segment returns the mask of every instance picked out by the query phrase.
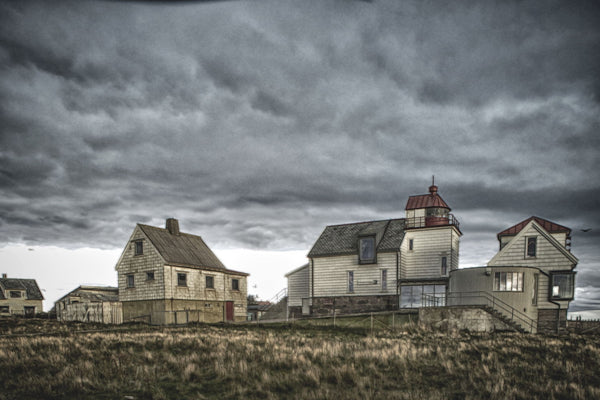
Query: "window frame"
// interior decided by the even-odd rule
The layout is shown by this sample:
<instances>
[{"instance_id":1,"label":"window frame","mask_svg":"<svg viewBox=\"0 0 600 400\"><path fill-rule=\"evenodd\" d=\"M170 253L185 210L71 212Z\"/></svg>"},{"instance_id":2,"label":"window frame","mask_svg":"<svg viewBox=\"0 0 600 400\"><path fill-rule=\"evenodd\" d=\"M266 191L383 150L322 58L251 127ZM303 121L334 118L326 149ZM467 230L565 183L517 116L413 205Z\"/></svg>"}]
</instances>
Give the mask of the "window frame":
<instances>
[{"instance_id":1,"label":"window frame","mask_svg":"<svg viewBox=\"0 0 600 400\"><path fill-rule=\"evenodd\" d=\"M441 263L441 267L440 265L441 270L440 271L442 276L448 276L448 258L445 254L443 257L442 255L440 261Z\"/></svg>"},{"instance_id":2,"label":"window frame","mask_svg":"<svg viewBox=\"0 0 600 400\"><path fill-rule=\"evenodd\" d=\"M13 299L17 299L24 298L23 294L21 290L9 290L9 298Z\"/></svg>"},{"instance_id":3,"label":"window frame","mask_svg":"<svg viewBox=\"0 0 600 400\"><path fill-rule=\"evenodd\" d=\"M381 272L380 277L381 275L381 291L383 292L387 292L388 288L388 284L387 280L388 276L388 269L382 269Z\"/></svg>"},{"instance_id":4,"label":"window frame","mask_svg":"<svg viewBox=\"0 0 600 400\"><path fill-rule=\"evenodd\" d=\"M524 292L524 273L515 271L496 271L494 275L493 286L493 292ZM516 277L516 288L512 285L515 281L515 275Z\"/></svg>"},{"instance_id":5,"label":"window frame","mask_svg":"<svg viewBox=\"0 0 600 400\"><path fill-rule=\"evenodd\" d=\"M372 264L376 263L376 241L374 235L359 237L358 243L359 263L362 264ZM370 243L372 254L372 256L368 258L367 257L363 257L364 253L363 248L363 243Z\"/></svg>"},{"instance_id":6,"label":"window frame","mask_svg":"<svg viewBox=\"0 0 600 400\"><path fill-rule=\"evenodd\" d=\"M550 271L549 287L549 291L548 295L550 300L557 301L569 301L574 299L575 291L575 271ZM555 282L555 278L562 276L570 276L568 284L570 285L570 297L562 297L559 295L555 296L554 293Z\"/></svg>"},{"instance_id":7,"label":"window frame","mask_svg":"<svg viewBox=\"0 0 600 400\"><path fill-rule=\"evenodd\" d=\"M212 275L206 275L205 280L205 288L208 289L215 289L214 281L214 276ZM209 286L209 279L211 283Z\"/></svg>"},{"instance_id":8,"label":"window frame","mask_svg":"<svg viewBox=\"0 0 600 400\"><path fill-rule=\"evenodd\" d=\"M350 293L354 293L354 271L350 270L351 271L347 271L347 292Z\"/></svg>"},{"instance_id":9,"label":"window frame","mask_svg":"<svg viewBox=\"0 0 600 400\"><path fill-rule=\"evenodd\" d=\"M153 281L155 280L155 276L154 271L147 271L146 274L146 281Z\"/></svg>"},{"instance_id":10,"label":"window frame","mask_svg":"<svg viewBox=\"0 0 600 400\"><path fill-rule=\"evenodd\" d=\"M130 289L131 288L135 288L135 275L133 274L126 274L126 288Z\"/></svg>"},{"instance_id":11,"label":"window frame","mask_svg":"<svg viewBox=\"0 0 600 400\"><path fill-rule=\"evenodd\" d=\"M408 243L408 249L409 251L413 251L414 249L414 240L413 238L409 238Z\"/></svg>"},{"instance_id":12,"label":"window frame","mask_svg":"<svg viewBox=\"0 0 600 400\"><path fill-rule=\"evenodd\" d=\"M132 243L134 243L134 256L139 256L144 254L144 245L143 240L136 240Z\"/></svg>"},{"instance_id":13,"label":"window frame","mask_svg":"<svg viewBox=\"0 0 600 400\"><path fill-rule=\"evenodd\" d=\"M238 278L232 278L231 281L231 290L235 291L239 291L240 289L239 290L240 283Z\"/></svg>"},{"instance_id":14,"label":"window frame","mask_svg":"<svg viewBox=\"0 0 600 400\"><path fill-rule=\"evenodd\" d=\"M528 258L536 258L537 256L537 236L528 236L526 237L525 250L525 257ZM532 247L533 251L530 250Z\"/></svg>"},{"instance_id":15,"label":"window frame","mask_svg":"<svg viewBox=\"0 0 600 400\"><path fill-rule=\"evenodd\" d=\"M185 272L177 272L177 287L187 287L187 275L189 275Z\"/></svg>"}]
</instances>

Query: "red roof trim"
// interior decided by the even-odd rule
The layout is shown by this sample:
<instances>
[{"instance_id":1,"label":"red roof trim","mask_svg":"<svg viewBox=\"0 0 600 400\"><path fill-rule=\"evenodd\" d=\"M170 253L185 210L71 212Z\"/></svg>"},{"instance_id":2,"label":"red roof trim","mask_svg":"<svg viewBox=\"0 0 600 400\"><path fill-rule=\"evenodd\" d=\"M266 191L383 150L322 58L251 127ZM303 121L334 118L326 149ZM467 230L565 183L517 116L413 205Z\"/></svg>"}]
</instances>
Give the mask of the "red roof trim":
<instances>
[{"instance_id":1,"label":"red roof trim","mask_svg":"<svg viewBox=\"0 0 600 400\"><path fill-rule=\"evenodd\" d=\"M441 197L436 193L434 194L429 194L410 196L409 197L405 210L409 210L425 208L437 207L446 208L450 210L450 208Z\"/></svg>"},{"instance_id":2,"label":"red roof trim","mask_svg":"<svg viewBox=\"0 0 600 400\"><path fill-rule=\"evenodd\" d=\"M530 221L534 220L546 230L550 233L557 233L562 232L567 233L568 236L572 230L566 227L544 219L537 217L533 216L497 234L497 237L505 236L514 235L518 234Z\"/></svg>"}]
</instances>

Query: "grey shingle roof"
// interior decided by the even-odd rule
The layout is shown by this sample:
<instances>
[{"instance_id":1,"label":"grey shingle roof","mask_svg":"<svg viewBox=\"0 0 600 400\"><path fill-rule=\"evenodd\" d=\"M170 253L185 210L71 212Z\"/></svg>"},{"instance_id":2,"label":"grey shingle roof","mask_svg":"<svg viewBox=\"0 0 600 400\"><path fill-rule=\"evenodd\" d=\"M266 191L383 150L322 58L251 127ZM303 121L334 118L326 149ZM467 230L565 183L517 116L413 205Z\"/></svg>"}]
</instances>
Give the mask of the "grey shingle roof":
<instances>
[{"instance_id":1,"label":"grey shingle roof","mask_svg":"<svg viewBox=\"0 0 600 400\"><path fill-rule=\"evenodd\" d=\"M35 280L33 279L4 278L0 278L0 286L5 290L26 290L27 300L43 300L44 298ZM5 299L5 297L0 290L0 299Z\"/></svg>"},{"instance_id":2,"label":"grey shingle roof","mask_svg":"<svg viewBox=\"0 0 600 400\"><path fill-rule=\"evenodd\" d=\"M221 270L235 272L227 269L224 265L206 244L200 236L184 233L172 234L166 229L141 224L137 224L152 243L163 258L167 264L192 267ZM248 274L239 272L241 274Z\"/></svg>"},{"instance_id":3,"label":"grey shingle roof","mask_svg":"<svg viewBox=\"0 0 600 400\"><path fill-rule=\"evenodd\" d=\"M67 297L72 296L77 296L81 298L81 300L88 302L114 302L118 301L118 288L116 287L85 286L80 286L75 289L59 299L57 302L61 301Z\"/></svg>"},{"instance_id":4,"label":"grey shingle roof","mask_svg":"<svg viewBox=\"0 0 600 400\"><path fill-rule=\"evenodd\" d=\"M371 221L339 225L327 226L309 252L308 257L340 255L357 253L358 249L358 240L360 236L372 235L376 235L376 244L378 252L387 251L395 251L399 250L404 234L405 219L393 219L391 220Z\"/></svg>"}]
</instances>

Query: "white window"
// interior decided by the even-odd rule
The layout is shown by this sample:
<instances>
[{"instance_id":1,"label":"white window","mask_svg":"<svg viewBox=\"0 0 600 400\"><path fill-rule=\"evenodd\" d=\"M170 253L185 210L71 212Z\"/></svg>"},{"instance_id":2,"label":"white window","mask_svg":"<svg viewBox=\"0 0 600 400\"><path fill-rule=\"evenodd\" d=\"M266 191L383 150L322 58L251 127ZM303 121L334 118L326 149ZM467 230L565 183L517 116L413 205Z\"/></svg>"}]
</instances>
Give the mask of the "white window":
<instances>
[{"instance_id":1,"label":"white window","mask_svg":"<svg viewBox=\"0 0 600 400\"><path fill-rule=\"evenodd\" d=\"M523 291L523 272L496 272L494 278L494 291Z\"/></svg>"}]
</instances>

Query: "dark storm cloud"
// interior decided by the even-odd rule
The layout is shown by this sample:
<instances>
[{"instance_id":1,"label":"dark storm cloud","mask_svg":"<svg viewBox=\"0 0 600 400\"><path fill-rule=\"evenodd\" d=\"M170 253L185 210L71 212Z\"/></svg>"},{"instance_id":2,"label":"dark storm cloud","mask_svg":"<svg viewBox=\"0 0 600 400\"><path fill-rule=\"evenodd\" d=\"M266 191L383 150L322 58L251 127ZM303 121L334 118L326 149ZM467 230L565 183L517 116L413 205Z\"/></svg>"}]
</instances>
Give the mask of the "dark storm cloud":
<instances>
[{"instance_id":1,"label":"dark storm cloud","mask_svg":"<svg viewBox=\"0 0 600 400\"><path fill-rule=\"evenodd\" d=\"M592 2L466 2L443 4L438 2L244 1L163 3L82 1L48 2L2 2L0 15L0 241L79 246L121 247L136 222L163 225L165 217L178 217L185 231L202 233L215 246L272 249L308 249L326 224L402 216L407 196L426 192L432 174L463 226L462 259L485 264L497 249L494 234L534 214L577 229L592 227L591 235L573 235L581 276L597 277L598 261L593 241L600 229L597 170L600 118L599 6Z\"/></svg>"}]
</instances>

